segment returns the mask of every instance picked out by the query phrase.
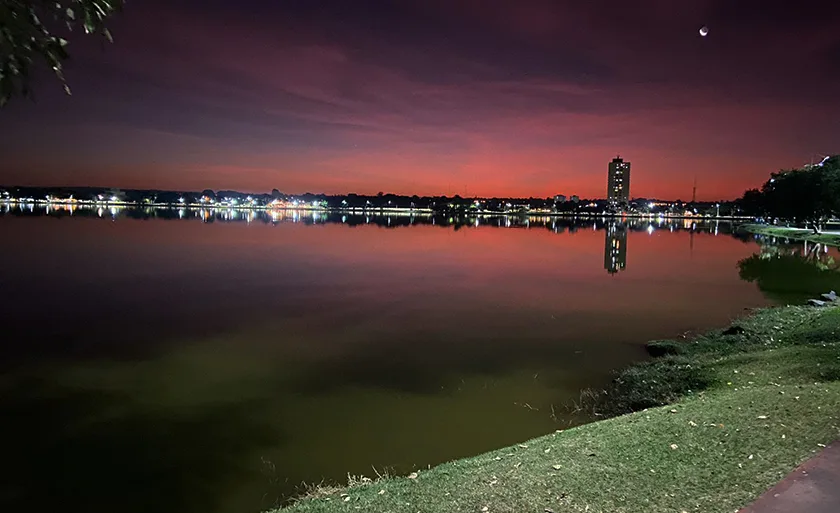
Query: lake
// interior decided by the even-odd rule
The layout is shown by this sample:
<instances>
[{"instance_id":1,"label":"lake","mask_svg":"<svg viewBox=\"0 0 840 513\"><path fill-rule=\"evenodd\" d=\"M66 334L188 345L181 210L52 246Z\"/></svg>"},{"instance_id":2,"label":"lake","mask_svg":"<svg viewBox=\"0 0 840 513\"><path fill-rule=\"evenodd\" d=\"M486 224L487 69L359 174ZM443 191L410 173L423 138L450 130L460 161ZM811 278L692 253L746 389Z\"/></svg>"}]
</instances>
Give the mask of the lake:
<instances>
[{"instance_id":1,"label":"lake","mask_svg":"<svg viewBox=\"0 0 840 513\"><path fill-rule=\"evenodd\" d=\"M2 463L0 495L4 511L260 512L300 492L302 483L345 482L348 475L400 474L528 439L587 420L573 409L582 389L604 387L616 369L645 358L644 342L722 326L749 308L771 304L755 284L740 280L736 263L760 250L754 239L733 236L730 224L655 221L625 223L603 220L491 217L463 220L402 216L365 217L339 214L171 211L46 211L8 208L0 218L0 307L0 399Z\"/></svg>"}]
</instances>

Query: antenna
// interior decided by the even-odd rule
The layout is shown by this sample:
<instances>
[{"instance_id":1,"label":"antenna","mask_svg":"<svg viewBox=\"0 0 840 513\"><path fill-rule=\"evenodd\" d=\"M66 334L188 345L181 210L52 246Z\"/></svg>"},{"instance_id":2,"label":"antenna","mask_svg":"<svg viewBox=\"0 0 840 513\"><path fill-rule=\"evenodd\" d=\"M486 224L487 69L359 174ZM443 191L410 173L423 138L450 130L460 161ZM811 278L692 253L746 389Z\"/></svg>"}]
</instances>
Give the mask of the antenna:
<instances>
[{"instance_id":1,"label":"antenna","mask_svg":"<svg viewBox=\"0 0 840 513\"><path fill-rule=\"evenodd\" d=\"M695 175L694 181L692 199L692 203L696 203L696 199L697 183L697 179Z\"/></svg>"}]
</instances>

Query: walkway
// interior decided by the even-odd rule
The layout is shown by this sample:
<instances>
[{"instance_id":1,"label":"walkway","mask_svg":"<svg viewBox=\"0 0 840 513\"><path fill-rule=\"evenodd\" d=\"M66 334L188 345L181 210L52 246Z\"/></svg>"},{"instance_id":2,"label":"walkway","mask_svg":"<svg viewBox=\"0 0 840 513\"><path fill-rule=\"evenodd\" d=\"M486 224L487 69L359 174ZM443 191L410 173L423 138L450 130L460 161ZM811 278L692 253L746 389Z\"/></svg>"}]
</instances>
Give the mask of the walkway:
<instances>
[{"instance_id":1,"label":"walkway","mask_svg":"<svg viewBox=\"0 0 840 513\"><path fill-rule=\"evenodd\" d=\"M765 226L769 228L788 231L795 232L807 231L811 233L814 231L809 228L797 227L791 227L781 226L769 224L765 224L760 226ZM821 235L840 235L840 231L836 230L824 230L819 233ZM836 223L831 223L832 225L836 225Z\"/></svg>"},{"instance_id":2,"label":"walkway","mask_svg":"<svg viewBox=\"0 0 840 513\"><path fill-rule=\"evenodd\" d=\"M804 463L778 484L766 492L751 505L743 509L738 513L840 513L840 440L828 446L820 453Z\"/></svg>"}]
</instances>

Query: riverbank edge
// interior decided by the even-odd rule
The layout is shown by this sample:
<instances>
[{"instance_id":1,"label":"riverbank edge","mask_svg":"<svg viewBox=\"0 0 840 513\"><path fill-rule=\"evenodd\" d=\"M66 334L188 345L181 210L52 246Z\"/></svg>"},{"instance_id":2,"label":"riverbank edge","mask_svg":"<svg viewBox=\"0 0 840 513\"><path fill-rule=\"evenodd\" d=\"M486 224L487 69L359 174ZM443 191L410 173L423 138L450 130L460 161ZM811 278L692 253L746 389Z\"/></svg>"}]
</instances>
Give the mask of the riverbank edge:
<instances>
[{"instance_id":1,"label":"riverbank edge","mask_svg":"<svg viewBox=\"0 0 840 513\"><path fill-rule=\"evenodd\" d=\"M819 243L835 247L840 247L840 235L832 234L816 234L809 229L780 227L760 224L742 224L736 229L758 235L777 237L798 241Z\"/></svg>"},{"instance_id":2,"label":"riverbank edge","mask_svg":"<svg viewBox=\"0 0 840 513\"><path fill-rule=\"evenodd\" d=\"M840 437L840 347L836 333L840 332L840 309L791 306L756 310L724 330L712 330L691 340L653 341L647 347L658 356L622 370L613 384L589 405L594 411L610 404L614 415L628 409L638 410L549 434L523 443L447 463L403 477L352 478L350 487L315 488L310 496L280 511L287 513L350 511L383 512L478 512L619 511L733 512L747 505L825 445Z\"/></svg>"}]
</instances>

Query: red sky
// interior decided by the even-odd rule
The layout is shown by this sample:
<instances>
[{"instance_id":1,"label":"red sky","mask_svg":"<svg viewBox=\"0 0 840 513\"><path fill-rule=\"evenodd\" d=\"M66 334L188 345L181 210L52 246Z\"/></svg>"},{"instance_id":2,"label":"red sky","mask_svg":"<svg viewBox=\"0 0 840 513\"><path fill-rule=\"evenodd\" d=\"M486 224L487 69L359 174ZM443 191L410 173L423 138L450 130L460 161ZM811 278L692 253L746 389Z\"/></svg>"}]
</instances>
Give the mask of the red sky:
<instances>
[{"instance_id":1,"label":"red sky","mask_svg":"<svg viewBox=\"0 0 840 513\"><path fill-rule=\"evenodd\" d=\"M117 42L104 46L85 35L72 38L67 76L75 94L65 98L54 80L42 73L36 84L37 102L15 101L0 112L0 183L8 185L99 185L129 188L280 190L287 192L447 194L494 196L605 195L607 162L618 153L632 162L632 196L688 199L696 176L699 199L731 198L760 183L775 169L802 165L818 154L840 153L840 6L813 1L706 0L675 2L670 0L569 2L541 0L311 1L132 0L111 26ZM705 39L697 31L704 24L711 30Z\"/></svg>"}]
</instances>

